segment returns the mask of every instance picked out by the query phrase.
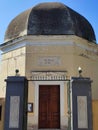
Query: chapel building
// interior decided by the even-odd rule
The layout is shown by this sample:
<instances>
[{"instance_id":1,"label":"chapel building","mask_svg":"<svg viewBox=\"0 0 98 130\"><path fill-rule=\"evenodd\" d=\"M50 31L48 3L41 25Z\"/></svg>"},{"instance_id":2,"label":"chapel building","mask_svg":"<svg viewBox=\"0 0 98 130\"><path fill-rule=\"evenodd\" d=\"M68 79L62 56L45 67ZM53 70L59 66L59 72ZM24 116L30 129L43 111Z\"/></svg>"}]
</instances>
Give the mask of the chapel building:
<instances>
[{"instance_id":1,"label":"chapel building","mask_svg":"<svg viewBox=\"0 0 98 130\"><path fill-rule=\"evenodd\" d=\"M1 69L0 76L0 97L1 99L5 98L6 87L6 83L4 80L9 76L16 76L15 70L19 69L19 76L26 76L29 81L30 79L29 86L28 99L29 107L32 107L32 111L28 113L28 129L37 130L41 128L47 128L54 129L52 128L64 129L68 127L68 90L67 92L68 82L72 76L79 77L78 71L78 67L82 67L82 77L90 77L92 81L92 101L98 101L98 78L97 80L98 74L98 45L96 44L96 40L94 31L90 23L81 15L65 5L61 3L55 2L51 2L49 3L42 3L35 6L25 11L14 18L10 23L5 33L4 44L3 42L0 46L2 53ZM48 120L45 118L48 117Z\"/></svg>"}]
</instances>

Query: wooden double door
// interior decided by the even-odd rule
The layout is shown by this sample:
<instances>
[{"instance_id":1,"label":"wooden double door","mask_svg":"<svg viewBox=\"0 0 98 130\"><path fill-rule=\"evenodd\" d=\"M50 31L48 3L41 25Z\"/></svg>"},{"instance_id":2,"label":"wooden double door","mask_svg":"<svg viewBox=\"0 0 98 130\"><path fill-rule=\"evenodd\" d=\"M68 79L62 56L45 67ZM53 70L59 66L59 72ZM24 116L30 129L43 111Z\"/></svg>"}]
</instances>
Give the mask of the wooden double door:
<instances>
[{"instance_id":1,"label":"wooden double door","mask_svg":"<svg viewBox=\"0 0 98 130\"><path fill-rule=\"evenodd\" d=\"M55 128L60 128L60 86L58 85L40 85L39 88L39 128L52 128L50 129Z\"/></svg>"}]
</instances>

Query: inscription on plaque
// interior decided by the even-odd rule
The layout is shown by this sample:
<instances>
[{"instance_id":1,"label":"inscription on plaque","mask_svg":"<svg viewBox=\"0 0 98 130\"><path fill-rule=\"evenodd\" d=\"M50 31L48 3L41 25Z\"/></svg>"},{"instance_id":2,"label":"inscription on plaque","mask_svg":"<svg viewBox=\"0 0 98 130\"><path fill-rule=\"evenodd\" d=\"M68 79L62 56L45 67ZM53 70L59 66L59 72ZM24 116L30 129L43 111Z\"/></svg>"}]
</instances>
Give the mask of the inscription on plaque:
<instances>
[{"instance_id":1,"label":"inscription on plaque","mask_svg":"<svg viewBox=\"0 0 98 130\"><path fill-rule=\"evenodd\" d=\"M19 128L19 109L20 105L19 107L20 103L20 96L11 96L10 99L10 111L9 124L9 128Z\"/></svg>"},{"instance_id":2,"label":"inscription on plaque","mask_svg":"<svg viewBox=\"0 0 98 130\"><path fill-rule=\"evenodd\" d=\"M50 65L54 66L55 65L56 66L61 65L61 58L58 56L52 57L54 56L49 56L51 57L39 57L38 60L38 65L45 66L49 66Z\"/></svg>"},{"instance_id":3,"label":"inscription on plaque","mask_svg":"<svg viewBox=\"0 0 98 130\"><path fill-rule=\"evenodd\" d=\"M78 112L78 128L88 128L88 124L87 111L87 96L77 96L77 106L78 110L77 108Z\"/></svg>"}]
</instances>

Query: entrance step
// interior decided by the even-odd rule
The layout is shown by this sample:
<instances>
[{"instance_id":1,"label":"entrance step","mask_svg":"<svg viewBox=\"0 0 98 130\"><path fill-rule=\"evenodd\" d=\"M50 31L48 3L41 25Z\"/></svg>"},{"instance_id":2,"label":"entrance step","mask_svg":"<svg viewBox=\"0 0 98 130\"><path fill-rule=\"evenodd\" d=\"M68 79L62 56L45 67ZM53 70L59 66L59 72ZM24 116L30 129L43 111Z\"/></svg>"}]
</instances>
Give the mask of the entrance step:
<instances>
[{"instance_id":1,"label":"entrance step","mask_svg":"<svg viewBox=\"0 0 98 130\"><path fill-rule=\"evenodd\" d=\"M68 128L63 128L57 129L53 129L49 128L51 129L37 129L40 130L68 130Z\"/></svg>"},{"instance_id":2,"label":"entrance step","mask_svg":"<svg viewBox=\"0 0 98 130\"><path fill-rule=\"evenodd\" d=\"M30 129L30 128L26 130L68 130L66 128L64 129L36 129L32 128Z\"/></svg>"},{"instance_id":3,"label":"entrance step","mask_svg":"<svg viewBox=\"0 0 98 130\"><path fill-rule=\"evenodd\" d=\"M37 129L40 130L68 130L66 129L53 129L49 128L51 129Z\"/></svg>"}]
</instances>

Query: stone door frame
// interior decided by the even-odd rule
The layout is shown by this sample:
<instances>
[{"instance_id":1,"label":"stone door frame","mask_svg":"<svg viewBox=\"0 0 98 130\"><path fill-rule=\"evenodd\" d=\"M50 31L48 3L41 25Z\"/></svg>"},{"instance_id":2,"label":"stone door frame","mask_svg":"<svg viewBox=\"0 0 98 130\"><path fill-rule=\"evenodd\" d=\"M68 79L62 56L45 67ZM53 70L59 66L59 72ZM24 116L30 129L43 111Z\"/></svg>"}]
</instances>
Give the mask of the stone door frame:
<instances>
[{"instance_id":1,"label":"stone door frame","mask_svg":"<svg viewBox=\"0 0 98 130\"><path fill-rule=\"evenodd\" d=\"M64 120L67 120L63 118L65 118L64 115L64 111L65 113L64 108L64 83L66 82L62 81L34 81L35 93L34 91L35 95L35 98L34 96L35 100L34 102L36 102L34 106L34 111L35 109L34 115L35 123L38 124L38 117L39 115L38 116L39 110L39 86L42 85L59 85L60 87L60 122L61 130L62 128L65 124ZM36 126L36 129L38 129L38 126L37 124Z\"/></svg>"}]
</instances>

